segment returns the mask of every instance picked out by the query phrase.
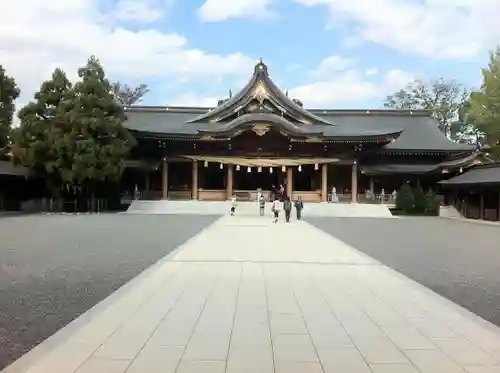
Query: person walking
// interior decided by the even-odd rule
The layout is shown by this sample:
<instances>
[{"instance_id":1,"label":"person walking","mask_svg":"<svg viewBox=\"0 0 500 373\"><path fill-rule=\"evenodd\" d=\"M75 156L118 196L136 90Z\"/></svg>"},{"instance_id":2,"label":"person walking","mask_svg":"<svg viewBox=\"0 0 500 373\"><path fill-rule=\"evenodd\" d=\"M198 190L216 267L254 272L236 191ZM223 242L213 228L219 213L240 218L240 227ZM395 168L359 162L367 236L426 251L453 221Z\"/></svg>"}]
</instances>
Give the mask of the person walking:
<instances>
[{"instance_id":1,"label":"person walking","mask_svg":"<svg viewBox=\"0 0 500 373\"><path fill-rule=\"evenodd\" d=\"M276 223L278 222L280 210L280 203L281 203L276 197L274 201L273 201L271 210L273 213L274 217L273 222Z\"/></svg>"},{"instance_id":2,"label":"person walking","mask_svg":"<svg viewBox=\"0 0 500 373\"><path fill-rule=\"evenodd\" d=\"M231 199L231 216L234 216L237 204L237 199L235 195L233 195Z\"/></svg>"},{"instance_id":3,"label":"person walking","mask_svg":"<svg viewBox=\"0 0 500 373\"><path fill-rule=\"evenodd\" d=\"M290 221L290 217L292 208L292 204L289 196L286 196L283 204L283 208L285 213L285 219L287 223Z\"/></svg>"},{"instance_id":4,"label":"person walking","mask_svg":"<svg viewBox=\"0 0 500 373\"><path fill-rule=\"evenodd\" d=\"M339 201L339 200L335 186L332 186L331 202L336 203L340 202Z\"/></svg>"},{"instance_id":5,"label":"person walking","mask_svg":"<svg viewBox=\"0 0 500 373\"><path fill-rule=\"evenodd\" d=\"M302 213L303 207L303 200L302 202L300 195L296 201L295 200L295 205L297 220L301 220Z\"/></svg>"},{"instance_id":6,"label":"person walking","mask_svg":"<svg viewBox=\"0 0 500 373\"><path fill-rule=\"evenodd\" d=\"M261 194L259 200L259 208L260 216L264 216L265 208L265 202L266 202L264 197L263 194Z\"/></svg>"}]
</instances>

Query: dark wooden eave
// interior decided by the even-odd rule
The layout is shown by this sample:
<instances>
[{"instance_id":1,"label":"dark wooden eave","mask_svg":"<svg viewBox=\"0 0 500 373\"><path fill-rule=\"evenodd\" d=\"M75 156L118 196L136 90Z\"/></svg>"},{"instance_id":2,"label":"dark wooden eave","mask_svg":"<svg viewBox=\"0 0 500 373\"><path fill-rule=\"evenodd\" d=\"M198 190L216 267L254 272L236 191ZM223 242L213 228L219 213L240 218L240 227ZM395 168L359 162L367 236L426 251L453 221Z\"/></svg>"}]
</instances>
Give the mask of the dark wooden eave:
<instances>
[{"instance_id":1,"label":"dark wooden eave","mask_svg":"<svg viewBox=\"0 0 500 373\"><path fill-rule=\"evenodd\" d=\"M457 187L466 186L485 186L500 185L500 162L496 162L496 163L477 165L469 169L468 171L450 179L439 182L444 187L452 188Z\"/></svg>"},{"instance_id":2,"label":"dark wooden eave","mask_svg":"<svg viewBox=\"0 0 500 373\"><path fill-rule=\"evenodd\" d=\"M436 164L421 164L415 163L409 164L389 163L374 165L362 165L361 169L365 175L389 175L397 173L419 175L434 173L439 173L450 172L451 170L462 169L471 166L480 154L480 150L478 150L469 154L462 154L462 157L450 159Z\"/></svg>"},{"instance_id":3,"label":"dark wooden eave","mask_svg":"<svg viewBox=\"0 0 500 373\"><path fill-rule=\"evenodd\" d=\"M323 132L317 130L313 127L309 126L300 126L287 120L285 117L270 113L250 113L239 116L232 120L217 127L209 129L201 129L198 131L202 134L207 134L216 136L225 135L230 135L236 131L244 131L252 128L256 124L260 124L264 123L272 125L275 128L287 134L297 136L323 136Z\"/></svg>"}]
</instances>

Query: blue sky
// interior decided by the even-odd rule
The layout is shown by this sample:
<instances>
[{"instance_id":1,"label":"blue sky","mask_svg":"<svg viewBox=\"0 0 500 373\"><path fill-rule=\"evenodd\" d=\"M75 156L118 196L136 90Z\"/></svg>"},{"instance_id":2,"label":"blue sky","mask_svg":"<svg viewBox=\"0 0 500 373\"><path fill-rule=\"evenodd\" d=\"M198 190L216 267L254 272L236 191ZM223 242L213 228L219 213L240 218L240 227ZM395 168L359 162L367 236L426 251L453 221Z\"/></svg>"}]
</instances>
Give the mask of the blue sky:
<instances>
[{"instance_id":1,"label":"blue sky","mask_svg":"<svg viewBox=\"0 0 500 373\"><path fill-rule=\"evenodd\" d=\"M500 29L494 15L500 13L500 3L496 0L320 0L52 0L49 4L42 0L17 0L7 11L7 23L0 26L0 61L18 81L23 92L21 101L28 101L42 80L49 76L54 67L63 67L71 77L90 54L96 54L102 61L110 77L130 84L147 83L151 90L142 103L152 105L195 105L212 106L231 89L235 93L250 77L255 63L261 58L268 64L271 76L283 90L289 89L291 96L301 99L307 107L324 108L381 108L385 96L416 78L425 80L441 77L455 79L470 87L480 85L480 69L487 64L488 52L500 42Z\"/></svg>"}]
</instances>

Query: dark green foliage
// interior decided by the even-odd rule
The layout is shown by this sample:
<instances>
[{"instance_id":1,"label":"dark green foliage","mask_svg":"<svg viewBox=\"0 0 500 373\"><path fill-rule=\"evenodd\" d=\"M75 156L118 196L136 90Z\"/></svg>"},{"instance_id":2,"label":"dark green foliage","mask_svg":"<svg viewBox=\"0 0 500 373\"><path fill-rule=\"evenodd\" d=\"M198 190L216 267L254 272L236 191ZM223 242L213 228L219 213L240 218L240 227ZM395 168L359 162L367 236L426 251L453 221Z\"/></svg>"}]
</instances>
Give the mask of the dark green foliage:
<instances>
[{"instance_id":1,"label":"dark green foliage","mask_svg":"<svg viewBox=\"0 0 500 373\"><path fill-rule=\"evenodd\" d=\"M420 214L424 213L426 210L427 205L427 201L426 196L420 183L418 182L416 186L413 191L414 205L413 209L413 213Z\"/></svg>"},{"instance_id":2,"label":"dark green foliage","mask_svg":"<svg viewBox=\"0 0 500 373\"><path fill-rule=\"evenodd\" d=\"M393 213L399 215L432 215L437 216L439 213L439 208L440 204L436 195L430 190L425 194L419 182L413 190L408 183L404 183L401 187L397 194L396 201L396 206Z\"/></svg>"},{"instance_id":3,"label":"dark green foliage","mask_svg":"<svg viewBox=\"0 0 500 373\"><path fill-rule=\"evenodd\" d=\"M126 117L123 107L115 100L111 86L98 60L91 56L86 66L78 71L79 80L73 87L62 70L56 69L51 80L43 83L39 92L35 93L35 100L22 109L19 114L21 126L15 133L15 160L29 168L33 172L46 177L49 188L54 192L64 191L73 195L86 191L92 194L97 186L105 182L116 182L120 177L124 167L124 159L135 140L122 125Z\"/></svg>"},{"instance_id":4,"label":"dark green foliage","mask_svg":"<svg viewBox=\"0 0 500 373\"><path fill-rule=\"evenodd\" d=\"M411 187L408 183L404 183L399 190L396 197L396 209L403 211L405 213L412 213L414 206L414 199L413 192Z\"/></svg>"},{"instance_id":5,"label":"dark green foliage","mask_svg":"<svg viewBox=\"0 0 500 373\"><path fill-rule=\"evenodd\" d=\"M107 181L117 181L123 172L125 157L133 144L135 140L122 125L126 117L123 107L115 101L110 82L106 78L103 68L95 57L91 57L84 68L79 69L78 74L81 80L74 85L74 98L71 103L70 112L72 124L72 135L75 141L73 152L72 169L73 173L72 181L78 185Z\"/></svg>"},{"instance_id":6,"label":"dark green foliage","mask_svg":"<svg viewBox=\"0 0 500 373\"><path fill-rule=\"evenodd\" d=\"M34 100L19 111L20 127L13 131L13 150L14 162L22 164L33 173L45 178L50 189L56 192L60 190L64 181L71 181L72 155L71 147L74 146L74 140L71 136L71 123L68 111L74 96L71 84L62 70L56 69L52 75L52 79L43 83L40 89L34 96Z\"/></svg>"},{"instance_id":7,"label":"dark green foliage","mask_svg":"<svg viewBox=\"0 0 500 373\"><path fill-rule=\"evenodd\" d=\"M497 160L500 159L500 47L490 54L490 60L488 66L482 70L482 75L483 81L480 89L470 94L469 103L468 109L472 119L478 128L485 136L486 143L491 147L491 157Z\"/></svg>"},{"instance_id":8,"label":"dark green foliage","mask_svg":"<svg viewBox=\"0 0 500 373\"><path fill-rule=\"evenodd\" d=\"M20 91L16 84L15 80L11 77L7 75L2 65L0 65L0 158L4 156L9 150L9 141L13 117L15 110L15 100L20 96Z\"/></svg>"},{"instance_id":9,"label":"dark green foliage","mask_svg":"<svg viewBox=\"0 0 500 373\"><path fill-rule=\"evenodd\" d=\"M435 193L431 190L429 189L425 197L426 197L426 208L425 212L430 215L439 215L439 210L440 204Z\"/></svg>"}]
</instances>

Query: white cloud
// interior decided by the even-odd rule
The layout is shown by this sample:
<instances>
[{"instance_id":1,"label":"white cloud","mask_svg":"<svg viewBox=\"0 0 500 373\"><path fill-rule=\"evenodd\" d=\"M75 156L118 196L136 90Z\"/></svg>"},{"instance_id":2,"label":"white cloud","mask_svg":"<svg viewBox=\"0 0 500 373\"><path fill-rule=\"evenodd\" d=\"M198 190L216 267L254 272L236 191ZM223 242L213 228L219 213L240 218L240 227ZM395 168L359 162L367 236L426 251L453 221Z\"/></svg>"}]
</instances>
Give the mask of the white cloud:
<instances>
[{"instance_id":1,"label":"white cloud","mask_svg":"<svg viewBox=\"0 0 500 373\"><path fill-rule=\"evenodd\" d=\"M336 72L345 70L353 64L353 59L337 55L333 55L328 57L327 57L321 61L317 68L312 71L311 75L315 77L324 77Z\"/></svg>"},{"instance_id":2,"label":"white cloud","mask_svg":"<svg viewBox=\"0 0 500 373\"><path fill-rule=\"evenodd\" d=\"M110 9L106 12L102 11L100 0L18 0L2 8L2 22L0 22L0 60L9 74L15 77L22 90L22 95L18 103L22 104L31 99L33 92L39 88L41 82L49 77L55 67L61 67L72 76L76 73L77 68L83 65L92 53L98 56L109 74L113 77L135 80L153 78L179 79L188 75L194 79L210 76L221 76L245 74L252 70L255 61L241 53L227 55L213 54L188 47L185 37L175 34L168 34L149 28L129 29L113 24L114 9Z\"/></svg>"},{"instance_id":3,"label":"white cloud","mask_svg":"<svg viewBox=\"0 0 500 373\"><path fill-rule=\"evenodd\" d=\"M119 20L130 21L152 22L160 19L164 17L166 9L170 4L170 0L163 1L151 0L144 0L140 1L136 0L119 0L116 4L113 14L115 18Z\"/></svg>"},{"instance_id":4,"label":"white cloud","mask_svg":"<svg viewBox=\"0 0 500 373\"><path fill-rule=\"evenodd\" d=\"M365 73L366 76L373 76L378 74L379 73L379 69L377 68L370 68L366 70Z\"/></svg>"},{"instance_id":5,"label":"white cloud","mask_svg":"<svg viewBox=\"0 0 500 373\"><path fill-rule=\"evenodd\" d=\"M177 96L175 99L169 101L167 104L170 106L194 106L207 107L214 108L217 104L218 100L222 99L222 97L214 97L216 96L210 97L192 93L188 93Z\"/></svg>"},{"instance_id":6,"label":"white cloud","mask_svg":"<svg viewBox=\"0 0 500 373\"><path fill-rule=\"evenodd\" d=\"M383 101L387 95L404 86L414 79L413 75L402 70L396 69L390 70L382 74L374 75L367 77L366 71L358 71L353 62L349 65L345 65L350 69L338 69L313 81L313 82L295 87L289 91L289 96L300 99L306 107L313 108L335 107L335 105L356 104L363 101L376 100ZM324 61L328 61L328 58L319 63L319 67L324 66Z\"/></svg>"},{"instance_id":7,"label":"white cloud","mask_svg":"<svg viewBox=\"0 0 500 373\"><path fill-rule=\"evenodd\" d=\"M328 8L331 18L330 26L334 27L351 26L355 33L354 38L359 37L366 41L374 42L402 51L416 53L430 57L445 58L469 58L494 47L500 43L500 28L498 24L498 14L500 14L500 0L383 0L294 0L300 3L310 6L321 5Z\"/></svg>"},{"instance_id":8,"label":"white cloud","mask_svg":"<svg viewBox=\"0 0 500 373\"><path fill-rule=\"evenodd\" d=\"M215 22L222 21L233 18L247 18L256 19L265 18L271 15L269 8L269 6L273 0L206 0L203 5L199 9L199 15L202 20L206 22Z\"/></svg>"}]
</instances>

